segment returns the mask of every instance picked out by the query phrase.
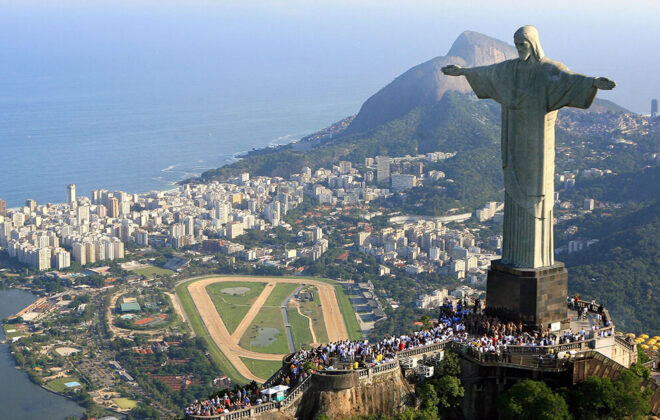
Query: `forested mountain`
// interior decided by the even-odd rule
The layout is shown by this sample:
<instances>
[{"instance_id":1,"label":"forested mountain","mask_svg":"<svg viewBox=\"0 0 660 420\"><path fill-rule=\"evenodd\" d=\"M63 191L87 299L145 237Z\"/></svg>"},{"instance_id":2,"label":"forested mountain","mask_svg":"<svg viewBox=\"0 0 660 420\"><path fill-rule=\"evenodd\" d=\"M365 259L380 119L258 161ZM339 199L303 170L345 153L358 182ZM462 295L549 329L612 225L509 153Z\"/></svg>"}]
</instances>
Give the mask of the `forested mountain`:
<instances>
[{"instance_id":1,"label":"forested mountain","mask_svg":"<svg viewBox=\"0 0 660 420\"><path fill-rule=\"evenodd\" d=\"M567 263L569 271L569 293L578 293L588 300L597 299L608 307L620 329L625 331L646 332L652 335L660 335L660 253L660 198L649 203L640 205L634 210L628 208L621 211L621 215L606 216L601 212L589 215L576 223L582 236L600 240L599 242L585 250L561 258ZM660 177L649 180L660 186Z\"/></svg>"}]
</instances>

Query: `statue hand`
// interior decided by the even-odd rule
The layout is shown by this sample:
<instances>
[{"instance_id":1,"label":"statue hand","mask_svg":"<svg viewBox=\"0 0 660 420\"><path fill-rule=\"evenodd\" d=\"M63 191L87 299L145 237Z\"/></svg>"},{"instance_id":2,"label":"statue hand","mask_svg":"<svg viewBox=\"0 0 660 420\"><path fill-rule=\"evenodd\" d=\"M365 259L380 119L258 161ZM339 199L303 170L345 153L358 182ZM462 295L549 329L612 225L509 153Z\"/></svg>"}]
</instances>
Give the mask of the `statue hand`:
<instances>
[{"instance_id":1,"label":"statue hand","mask_svg":"<svg viewBox=\"0 0 660 420\"><path fill-rule=\"evenodd\" d=\"M440 70L446 75L453 76L458 76L463 75L463 70L460 66L451 64L444 67Z\"/></svg>"},{"instance_id":2,"label":"statue hand","mask_svg":"<svg viewBox=\"0 0 660 420\"><path fill-rule=\"evenodd\" d=\"M617 84L613 81L604 77L599 77L594 79L593 86L601 90L612 90L616 85Z\"/></svg>"}]
</instances>

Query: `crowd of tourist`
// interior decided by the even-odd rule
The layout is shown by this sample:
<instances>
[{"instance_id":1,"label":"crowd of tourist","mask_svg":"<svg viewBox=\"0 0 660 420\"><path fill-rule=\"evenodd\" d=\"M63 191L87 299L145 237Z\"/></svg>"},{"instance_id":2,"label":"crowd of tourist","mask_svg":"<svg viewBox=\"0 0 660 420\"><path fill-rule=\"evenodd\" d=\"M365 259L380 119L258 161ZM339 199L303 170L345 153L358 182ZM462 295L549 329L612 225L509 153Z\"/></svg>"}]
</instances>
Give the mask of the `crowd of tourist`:
<instances>
[{"instance_id":1,"label":"crowd of tourist","mask_svg":"<svg viewBox=\"0 0 660 420\"><path fill-rule=\"evenodd\" d=\"M431 327L403 335L386 337L378 341L360 340L344 340L320 345L316 348L300 350L289 357L277 383L294 388L314 372L319 371L341 369L362 369L396 360L401 351L448 341L462 343L466 352L495 356L498 360L505 355L510 346L521 346L538 347L569 343L585 340L594 335L612 334L612 329L600 332L600 321L593 325L591 335L584 328L574 332L570 329L559 334L553 333L549 328L531 332L524 331L522 323L508 322L502 321L495 316L483 313L479 300L471 307L466 299L458 301L455 305L448 301L441 307L438 320ZM201 416L209 416L268 402L262 395L260 386L254 383L249 387L219 395L203 402L196 401L186 409L186 414ZM581 307L574 301L568 303L579 311Z\"/></svg>"}]
</instances>

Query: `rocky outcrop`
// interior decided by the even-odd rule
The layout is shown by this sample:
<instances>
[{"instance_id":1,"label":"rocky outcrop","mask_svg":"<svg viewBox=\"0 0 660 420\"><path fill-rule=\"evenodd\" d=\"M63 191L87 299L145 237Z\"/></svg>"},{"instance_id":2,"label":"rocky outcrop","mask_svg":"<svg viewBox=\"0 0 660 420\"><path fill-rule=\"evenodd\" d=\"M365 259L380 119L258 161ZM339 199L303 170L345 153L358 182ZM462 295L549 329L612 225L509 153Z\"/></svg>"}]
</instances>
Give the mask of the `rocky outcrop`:
<instances>
[{"instance_id":1,"label":"rocky outcrop","mask_svg":"<svg viewBox=\"0 0 660 420\"><path fill-rule=\"evenodd\" d=\"M414 388L403 378L400 368L391 372L377 376L368 380L359 379L357 373L350 375L344 375L340 378L329 375L314 375L311 388L307 392L296 412L296 418L311 419L323 413L331 418L348 418L356 416L376 414L388 416L394 415L400 412L409 404L414 403Z\"/></svg>"}]
</instances>

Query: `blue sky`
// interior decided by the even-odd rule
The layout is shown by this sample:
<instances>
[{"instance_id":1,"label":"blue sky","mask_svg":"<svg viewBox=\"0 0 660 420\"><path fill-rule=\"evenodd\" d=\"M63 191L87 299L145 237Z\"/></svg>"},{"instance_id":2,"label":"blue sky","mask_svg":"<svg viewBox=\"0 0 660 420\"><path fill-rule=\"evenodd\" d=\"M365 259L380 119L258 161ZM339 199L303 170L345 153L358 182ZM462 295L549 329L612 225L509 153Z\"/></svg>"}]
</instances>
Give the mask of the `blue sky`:
<instances>
[{"instance_id":1,"label":"blue sky","mask_svg":"<svg viewBox=\"0 0 660 420\"><path fill-rule=\"evenodd\" d=\"M486 2L402 1L179 1L135 1L130 3L107 1L62 1L50 2L23 0L19 1L0 1L0 62L6 79L30 82L31 78L55 78L63 83L80 78L141 82L145 78L159 78L173 84L212 82L216 77L249 82L251 77L268 77L276 84L280 78L322 76L338 80L363 79L367 92L375 91L412 66L447 52L455 38L464 30L469 29L510 42L514 30L525 23L538 26L546 55L581 73L607 76L617 81L617 90L601 95L635 111L649 113L650 98L660 98L660 33L657 22L660 11L659 1L571 1L533 2L493 1Z\"/></svg>"}]
</instances>

